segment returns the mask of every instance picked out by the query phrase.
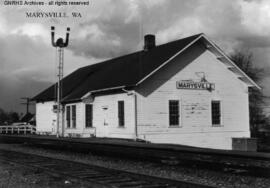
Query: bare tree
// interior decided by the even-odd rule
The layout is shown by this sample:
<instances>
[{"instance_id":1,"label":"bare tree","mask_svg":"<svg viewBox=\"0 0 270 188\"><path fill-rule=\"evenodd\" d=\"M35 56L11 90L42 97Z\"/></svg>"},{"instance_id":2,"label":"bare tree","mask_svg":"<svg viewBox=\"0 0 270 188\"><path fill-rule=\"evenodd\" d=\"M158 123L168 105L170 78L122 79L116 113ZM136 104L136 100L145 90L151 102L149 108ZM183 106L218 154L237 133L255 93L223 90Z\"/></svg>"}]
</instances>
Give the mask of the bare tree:
<instances>
[{"instance_id":1,"label":"bare tree","mask_svg":"<svg viewBox=\"0 0 270 188\"><path fill-rule=\"evenodd\" d=\"M10 124L14 122L18 122L19 120L19 114L16 112L6 112L2 109L0 107L0 126L3 125Z\"/></svg>"},{"instance_id":2,"label":"bare tree","mask_svg":"<svg viewBox=\"0 0 270 188\"><path fill-rule=\"evenodd\" d=\"M262 124L265 124L268 118L264 115L262 106L264 105L264 97L262 91L257 89L250 88L249 91L249 101L250 121L250 126L251 134L253 137L257 137L258 133L258 126ZM265 75L265 73L264 69L260 68L254 67L253 60L253 56L251 52L237 51L230 55L230 57L234 63L235 62L237 66L241 69L252 79L256 82L260 82Z\"/></svg>"}]
</instances>

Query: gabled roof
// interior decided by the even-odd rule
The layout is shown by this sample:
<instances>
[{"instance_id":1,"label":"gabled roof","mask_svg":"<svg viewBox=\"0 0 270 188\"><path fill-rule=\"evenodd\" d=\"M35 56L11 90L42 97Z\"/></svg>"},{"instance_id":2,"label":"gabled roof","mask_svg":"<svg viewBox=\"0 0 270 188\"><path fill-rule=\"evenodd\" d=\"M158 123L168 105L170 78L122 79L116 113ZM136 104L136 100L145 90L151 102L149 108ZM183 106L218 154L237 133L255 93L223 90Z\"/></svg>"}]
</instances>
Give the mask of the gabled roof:
<instances>
[{"instance_id":1,"label":"gabled roof","mask_svg":"<svg viewBox=\"0 0 270 188\"><path fill-rule=\"evenodd\" d=\"M146 51L143 50L99 63L80 68L64 78L63 80L62 93L62 101L65 102L80 100L85 95L90 92L106 90L116 88L133 87L138 85L161 68L176 56L180 54L190 46L201 39L209 46L215 49L215 53L218 54L218 57L222 56L229 62L230 66L236 67L237 71L241 74L241 78L246 78L246 83L248 82L250 86L259 87L251 79L236 66L229 59L224 53L220 53L216 46L206 38L204 34L198 34L192 36L157 46L150 50ZM55 84L50 87L31 99L37 101L50 101L55 99L56 93L56 86Z\"/></svg>"},{"instance_id":2,"label":"gabled roof","mask_svg":"<svg viewBox=\"0 0 270 188\"><path fill-rule=\"evenodd\" d=\"M236 75L239 79L245 83L250 87L254 87L258 89L261 89L261 87L254 82L251 78L234 63L219 47L206 36L203 33L201 37L202 40L205 44L209 51L216 55L217 59L223 63L226 67Z\"/></svg>"}]
</instances>

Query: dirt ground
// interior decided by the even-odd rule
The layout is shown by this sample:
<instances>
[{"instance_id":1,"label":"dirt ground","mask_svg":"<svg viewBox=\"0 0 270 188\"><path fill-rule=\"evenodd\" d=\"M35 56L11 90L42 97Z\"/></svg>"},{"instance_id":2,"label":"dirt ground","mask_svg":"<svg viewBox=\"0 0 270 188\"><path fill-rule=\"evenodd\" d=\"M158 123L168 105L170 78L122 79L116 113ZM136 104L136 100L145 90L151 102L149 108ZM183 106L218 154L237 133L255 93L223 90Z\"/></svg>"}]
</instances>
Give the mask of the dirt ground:
<instances>
[{"instance_id":1,"label":"dirt ground","mask_svg":"<svg viewBox=\"0 0 270 188\"><path fill-rule=\"evenodd\" d=\"M0 161L0 188L37 188L35 187L42 188L72 188L76 187L81 188L88 187L92 187L92 186L85 184L87 183L77 181L72 179L68 177L59 176L55 175L51 175L44 172L42 170L36 169L25 168L25 167L15 164L5 163L7 162Z\"/></svg>"}]
</instances>

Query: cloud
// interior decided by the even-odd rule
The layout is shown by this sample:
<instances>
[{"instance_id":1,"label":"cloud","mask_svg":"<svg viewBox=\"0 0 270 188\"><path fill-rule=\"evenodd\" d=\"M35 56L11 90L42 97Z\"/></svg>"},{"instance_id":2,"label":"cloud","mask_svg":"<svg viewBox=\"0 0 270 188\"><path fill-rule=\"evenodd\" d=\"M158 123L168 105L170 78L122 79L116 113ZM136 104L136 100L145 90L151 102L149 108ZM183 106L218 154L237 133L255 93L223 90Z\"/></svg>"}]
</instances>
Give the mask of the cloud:
<instances>
[{"instance_id":1,"label":"cloud","mask_svg":"<svg viewBox=\"0 0 270 188\"><path fill-rule=\"evenodd\" d=\"M57 53L50 43L50 29L52 25L56 26L56 38L65 36L66 27L71 26L71 38L69 47L65 51L65 75L80 67L136 51L142 49L144 34L152 33L156 35L158 45L187 36L203 32L229 54L236 49L249 49L254 55L255 66L269 68L270 50L270 26L267 22L270 18L270 2L266 0L233 0L229 1L219 0L181 0L143 0L92 0L89 7L68 6L38 7L6 7L0 4L0 73L1 77L0 86L4 92L0 92L0 96L9 98L18 104L19 95L34 95L56 80L57 64ZM72 18L62 19L30 19L23 16L26 10L56 11L81 12L83 18L77 19ZM0 104L11 110L11 106L3 101ZM270 79L266 78L262 85L270 85Z\"/></svg>"},{"instance_id":2,"label":"cloud","mask_svg":"<svg viewBox=\"0 0 270 188\"><path fill-rule=\"evenodd\" d=\"M0 88L1 86L0 98L2 99L0 103L0 108L1 108L7 111L25 112L25 106L21 105L22 102L26 102L20 98L25 97L29 97L33 96L51 84L50 82L44 82L33 80L28 80L30 79L24 80L17 80L9 79L5 76L0 75ZM34 108L32 106L32 112L34 112Z\"/></svg>"},{"instance_id":3,"label":"cloud","mask_svg":"<svg viewBox=\"0 0 270 188\"><path fill-rule=\"evenodd\" d=\"M1 90L0 95L1 99L0 104L0 108L16 111L24 111L24 107L20 105L21 97L33 97L57 80L57 58L56 49L45 43L41 35L37 35L34 33L29 34L23 32L15 32L0 38L0 86ZM75 57L71 51L67 50L65 52L65 75L66 75L78 68L92 63L97 59L88 59L81 57Z\"/></svg>"},{"instance_id":4,"label":"cloud","mask_svg":"<svg viewBox=\"0 0 270 188\"><path fill-rule=\"evenodd\" d=\"M241 0L231 1L224 1L218 0L216 1L206 0L202 2L197 0L183 1L174 0L168 1L154 1L150 0L146 1L140 1L136 0L128 1L120 0L118 1L102 1L93 7L94 9L87 18L81 22L76 30L78 35L75 33L72 45L70 49L77 55L99 58L108 58L118 56L136 50L141 49L143 36L144 34L151 33L156 34L158 44L181 38L181 37L203 32L210 36L222 46L224 44L226 50L230 51L234 50L228 44L232 43L232 47L245 46L251 48L263 45L270 45L264 41L269 28L267 21L270 10L268 1L245 1Z\"/></svg>"}]
</instances>

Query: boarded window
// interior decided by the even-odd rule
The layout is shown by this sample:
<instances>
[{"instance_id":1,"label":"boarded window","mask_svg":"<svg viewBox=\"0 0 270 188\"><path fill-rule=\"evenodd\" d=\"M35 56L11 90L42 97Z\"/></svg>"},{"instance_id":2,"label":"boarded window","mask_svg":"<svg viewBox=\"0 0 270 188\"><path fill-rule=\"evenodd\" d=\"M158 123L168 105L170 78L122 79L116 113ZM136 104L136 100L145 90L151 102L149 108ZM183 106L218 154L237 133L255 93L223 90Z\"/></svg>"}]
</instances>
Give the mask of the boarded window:
<instances>
[{"instance_id":1,"label":"boarded window","mask_svg":"<svg viewBox=\"0 0 270 188\"><path fill-rule=\"evenodd\" d=\"M66 118L67 124L67 128L70 128L70 106L67 106L66 111Z\"/></svg>"},{"instance_id":2,"label":"boarded window","mask_svg":"<svg viewBox=\"0 0 270 188\"><path fill-rule=\"evenodd\" d=\"M72 105L72 128L76 128L76 105Z\"/></svg>"},{"instance_id":3,"label":"boarded window","mask_svg":"<svg viewBox=\"0 0 270 188\"><path fill-rule=\"evenodd\" d=\"M118 101L118 121L119 119L118 123L119 121L119 126L123 127L125 123L124 112L124 101Z\"/></svg>"},{"instance_id":4,"label":"boarded window","mask_svg":"<svg viewBox=\"0 0 270 188\"><path fill-rule=\"evenodd\" d=\"M88 128L93 126L92 122L93 120L93 105L91 104L86 104L85 107L85 119L86 117L85 122L86 122L85 127Z\"/></svg>"},{"instance_id":5,"label":"boarded window","mask_svg":"<svg viewBox=\"0 0 270 188\"><path fill-rule=\"evenodd\" d=\"M221 112L220 105L220 101L212 101L211 105L212 113L212 125L220 125L221 123Z\"/></svg>"},{"instance_id":6,"label":"boarded window","mask_svg":"<svg viewBox=\"0 0 270 188\"><path fill-rule=\"evenodd\" d=\"M169 103L169 125L172 126L178 126L179 124L179 101L177 100L170 100Z\"/></svg>"}]
</instances>

